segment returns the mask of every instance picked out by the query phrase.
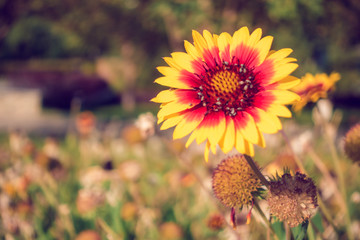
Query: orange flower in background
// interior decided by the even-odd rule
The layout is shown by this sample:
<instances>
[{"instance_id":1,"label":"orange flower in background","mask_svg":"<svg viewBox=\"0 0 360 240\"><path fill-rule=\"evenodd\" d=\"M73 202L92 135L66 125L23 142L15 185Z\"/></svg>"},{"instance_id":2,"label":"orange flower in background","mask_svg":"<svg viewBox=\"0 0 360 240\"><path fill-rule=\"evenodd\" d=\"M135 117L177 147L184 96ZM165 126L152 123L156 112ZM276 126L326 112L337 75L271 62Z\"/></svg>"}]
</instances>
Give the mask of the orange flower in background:
<instances>
[{"instance_id":1,"label":"orange flower in background","mask_svg":"<svg viewBox=\"0 0 360 240\"><path fill-rule=\"evenodd\" d=\"M204 30L203 35L193 30L194 45L185 40L186 53L177 51L164 59L169 66L158 67L159 72L165 75L155 80L156 83L169 87L171 89L162 91L151 101L161 103L158 115L158 123L163 122L161 130L176 126L173 136L175 140L191 134L186 144L187 148L195 139L198 144L206 141L205 157L207 161L210 148L214 154L217 144L226 153L235 147L238 152L254 156L253 143L263 147L265 143L262 133L275 133L283 127L278 117L291 117L291 112L283 105L291 103L299 98L297 94L286 90L293 87L299 83L298 79L289 75L297 68L296 59L286 57L293 51L289 49L282 49L278 51L269 51L274 37L268 36L262 38L262 29L256 29L251 35L247 27L243 27L232 36L226 32L216 35Z\"/></svg>"},{"instance_id":2,"label":"orange flower in background","mask_svg":"<svg viewBox=\"0 0 360 240\"><path fill-rule=\"evenodd\" d=\"M293 88L291 89L299 95L300 95L301 99L294 103L293 107L294 111L299 111L309 102L317 102L321 98L327 98L327 93L335 88L335 84L341 77L339 73L332 73L329 75L325 74L325 73L313 75L308 73L301 79L301 83Z\"/></svg>"},{"instance_id":3,"label":"orange flower in background","mask_svg":"<svg viewBox=\"0 0 360 240\"><path fill-rule=\"evenodd\" d=\"M226 223L224 216L219 213L214 213L208 217L207 222L207 227L212 230L214 231L218 231L223 229L225 227Z\"/></svg>"},{"instance_id":4,"label":"orange flower in background","mask_svg":"<svg viewBox=\"0 0 360 240\"><path fill-rule=\"evenodd\" d=\"M88 135L94 130L96 122L96 118L94 114L93 113L89 111L86 111L81 113L76 116L76 127L79 133L86 136Z\"/></svg>"}]
</instances>

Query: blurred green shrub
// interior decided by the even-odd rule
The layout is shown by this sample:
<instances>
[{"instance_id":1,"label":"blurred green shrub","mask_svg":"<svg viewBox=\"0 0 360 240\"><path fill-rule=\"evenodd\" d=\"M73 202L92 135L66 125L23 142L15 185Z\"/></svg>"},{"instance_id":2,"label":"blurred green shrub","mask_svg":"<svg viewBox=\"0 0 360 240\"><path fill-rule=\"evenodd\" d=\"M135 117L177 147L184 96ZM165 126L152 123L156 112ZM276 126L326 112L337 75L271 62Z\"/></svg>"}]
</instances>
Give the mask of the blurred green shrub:
<instances>
[{"instance_id":1,"label":"blurred green shrub","mask_svg":"<svg viewBox=\"0 0 360 240\"><path fill-rule=\"evenodd\" d=\"M36 17L27 18L21 19L14 24L4 41L4 43L1 47L0 58L7 59L18 59L41 58L59 58L77 56L82 54L82 44L80 38L74 34L60 27L45 19Z\"/></svg>"}]
</instances>

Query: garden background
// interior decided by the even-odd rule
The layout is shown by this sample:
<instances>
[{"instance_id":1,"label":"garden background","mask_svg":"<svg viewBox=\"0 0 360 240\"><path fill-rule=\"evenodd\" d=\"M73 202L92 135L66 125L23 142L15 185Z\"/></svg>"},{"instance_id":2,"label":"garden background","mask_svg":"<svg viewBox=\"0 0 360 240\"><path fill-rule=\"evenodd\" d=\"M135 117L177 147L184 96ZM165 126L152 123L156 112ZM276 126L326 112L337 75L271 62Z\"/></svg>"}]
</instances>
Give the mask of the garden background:
<instances>
[{"instance_id":1,"label":"garden background","mask_svg":"<svg viewBox=\"0 0 360 240\"><path fill-rule=\"evenodd\" d=\"M155 125L158 104L148 102L163 88L152 82L160 76L155 67L165 65L163 58L175 51L184 51L183 40L192 41L192 29L201 32L205 29L218 34L225 31L231 34L244 25L252 31L260 26L264 35L275 36L272 49L291 48L295 51L290 55L298 60L299 68L292 74L299 78L307 74L339 72L342 79L336 83L336 90L329 95L334 110L331 114L335 141L343 161L343 171L349 173L346 177L349 205L355 229L360 229L360 207L359 186L359 166L355 167L342 155L341 140L348 129L360 120L360 3L356 0L227 0L223 1L211 0L95 0L91 1L77 0L1 0L0 5L0 135L1 204L2 210L0 224L0 236L9 239L79 239L84 232L95 239L227 239L240 236L261 239L267 234L257 218L246 226L246 212L240 213L238 230L234 230L225 224L217 228L211 223L215 216L228 218L228 211L213 198L211 191L211 171L223 156L219 155L208 163L204 163L202 148L194 145L185 150L183 140L171 141L171 130L160 133ZM313 147L323 159L331 175L335 171L319 126L310 104L291 120L281 120L293 141L312 141ZM269 148L256 150L255 159L271 169L271 163L284 161L282 142L278 135L270 136ZM304 154L304 163L317 185L325 184L326 178L300 149L299 155ZM334 203L332 215L340 224L343 219L341 208ZM328 194L328 202L332 202L331 191L323 185L322 191ZM319 227L321 234L327 234L325 225ZM283 162L274 168L281 169ZM339 236L346 233L343 228Z\"/></svg>"}]
</instances>

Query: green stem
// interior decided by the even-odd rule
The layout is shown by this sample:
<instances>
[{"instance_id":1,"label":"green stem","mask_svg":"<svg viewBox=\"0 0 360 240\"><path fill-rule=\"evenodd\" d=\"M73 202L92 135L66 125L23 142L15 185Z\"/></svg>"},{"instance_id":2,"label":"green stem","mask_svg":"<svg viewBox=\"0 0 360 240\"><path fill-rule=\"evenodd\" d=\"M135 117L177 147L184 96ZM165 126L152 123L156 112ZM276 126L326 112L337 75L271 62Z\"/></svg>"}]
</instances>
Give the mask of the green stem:
<instances>
[{"instance_id":1,"label":"green stem","mask_svg":"<svg viewBox=\"0 0 360 240\"><path fill-rule=\"evenodd\" d=\"M257 211L263 219L266 224L272 233L275 237L275 239L278 239L276 234L273 228L272 227L270 222L266 217L264 213L260 207L256 199L254 199L254 206Z\"/></svg>"},{"instance_id":2,"label":"green stem","mask_svg":"<svg viewBox=\"0 0 360 240\"><path fill-rule=\"evenodd\" d=\"M187 158L183 156L180 156L180 154L174 153L177 159L181 165L185 167L188 171L194 175L201 188L209 195L209 198L213 203L219 212L223 214L224 218L226 218L224 215L223 211L219 206L217 201L214 196L209 190L209 189L205 184L202 177L196 172L194 167L190 160L190 159ZM225 221L226 223L227 228L232 232L233 232L237 239L240 239L240 234L227 222L229 221Z\"/></svg>"},{"instance_id":3,"label":"green stem","mask_svg":"<svg viewBox=\"0 0 360 240\"><path fill-rule=\"evenodd\" d=\"M335 145L328 133L328 123L325 123L325 131L327 135L326 138L327 139L330 150L332 157L335 170L339 180L339 186L342 197L345 214L346 230L349 240L353 240L354 236L352 235L351 226L351 221L348 207L347 202L347 196L345 182L343 172L341 167L340 160L337 153Z\"/></svg>"},{"instance_id":4,"label":"green stem","mask_svg":"<svg viewBox=\"0 0 360 240\"><path fill-rule=\"evenodd\" d=\"M282 135L289 150L293 156L296 163L299 168L303 173L308 175L305 168L304 167L302 162L295 153L292 147L289 139L286 134L283 130L280 130L280 132Z\"/></svg>"},{"instance_id":5,"label":"green stem","mask_svg":"<svg viewBox=\"0 0 360 240\"><path fill-rule=\"evenodd\" d=\"M293 156L296 162L296 163L300 169L304 174L309 175L306 170L302 162L297 156L294 151L290 143L290 141L286 134L283 130L280 130L281 133L289 150ZM335 230L337 229L334 223L333 224L333 219L331 216L331 215L326 207L319 194L318 194L317 198L319 206L323 215L330 224Z\"/></svg>"},{"instance_id":6,"label":"green stem","mask_svg":"<svg viewBox=\"0 0 360 240\"><path fill-rule=\"evenodd\" d=\"M262 183L268 188L269 188L269 183L262 173L260 171L257 166L253 160L250 156L244 154L244 156L248 163L255 173L259 178Z\"/></svg>"}]
</instances>

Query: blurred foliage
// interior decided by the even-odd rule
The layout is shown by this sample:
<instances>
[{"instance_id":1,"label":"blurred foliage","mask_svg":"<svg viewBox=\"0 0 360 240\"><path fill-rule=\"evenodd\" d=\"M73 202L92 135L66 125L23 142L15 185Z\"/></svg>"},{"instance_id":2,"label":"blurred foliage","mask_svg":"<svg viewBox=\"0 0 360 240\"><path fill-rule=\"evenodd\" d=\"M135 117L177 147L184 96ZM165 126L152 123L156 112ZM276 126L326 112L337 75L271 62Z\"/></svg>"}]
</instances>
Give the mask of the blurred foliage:
<instances>
[{"instance_id":1,"label":"blurred foliage","mask_svg":"<svg viewBox=\"0 0 360 240\"><path fill-rule=\"evenodd\" d=\"M105 124L99 121L101 114L83 112L75 115L68 132L64 138L56 138L48 136L35 138L18 131L13 131L6 135L0 135L0 236L12 239L197 239L265 239L267 234L267 226L254 208L252 212L250 224L246 224L249 207L236 210L237 228L233 229L229 222L230 218L230 209L223 206L214 196L211 186L211 177L214 169L225 154L212 155L208 164L203 161L203 145L192 144L187 150L183 140L172 140L169 130L160 132L155 128L155 117L149 113L140 114L137 119L131 118L126 121L113 120ZM312 125L299 125L295 120L288 120L283 123L306 168L319 189L319 193L327 207L336 226L335 230L325 219L321 208L312 220L307 233L310 239L347 239L344 234L343 207L337 197L335 169L329 149L329 143L323 136L322 125L315 120ZM359 231L360 202L359 173L360 169L347 159L340 148L344 133L338 132L334 121L328 123L334 130L334 139L341 162L341 167L346 176L347 196L354 232ZM263 173L269 176L283 171L284 166L294 171L296 165L283 141L282 134L266 135L268 145L265 149L257 148L256 158L259 165L264 166ZM272 221L272 226L279 239L284 239L286 231L281 222ZM295 236L305 234L305 225L292 229ZM259 204L265 213L269 210L265 200L259 200ZM318 168L320 160L325 168Z\"/></svg>"},{"instance_id":2,"label":"blurred foliage","mask_svg":"<svg viewBox=\"0 0 360 240\"><path fill-rule=\"evenodd\" d=\"M275 36L274 49L289 47L295 50L293 56L298 59L300 66L296 73L300 77L307 72L312 73L338 71L343 77L337 94L349 92L359 95L360 87L351 85L360 77L360 35L360 3L356 0L257 0L253 1L235 0L220 1L216 0L176 0L172 1L160 0L97 0L91 1L55 0L1 0L0 5L0 59L5 60L12 59L80 57L90 60L103 56L114 56L123 57L122 45L130 42L135 48L135 53L138 57L131 60L136 63L138 72L136 78L137 85L146 86L153 82L156 74L155 67L164 64L161 58L169 55L171 51L183 51L183 39L191 40L191 29L201 31L206 28L216 33L223 31L232 32L245 25L251 28L261 27L266 35ZM113 85L120 91L127 89Z\"/></svg>"}]
</instances>

